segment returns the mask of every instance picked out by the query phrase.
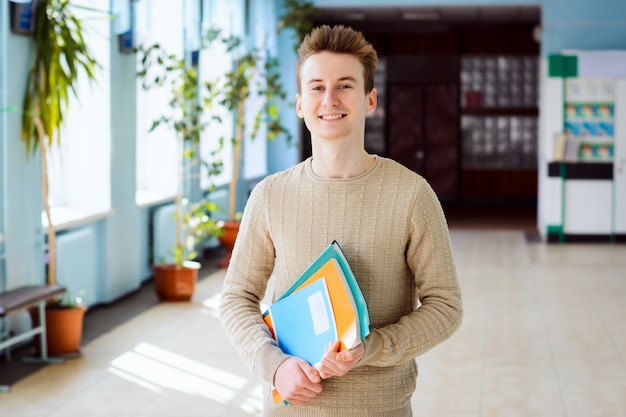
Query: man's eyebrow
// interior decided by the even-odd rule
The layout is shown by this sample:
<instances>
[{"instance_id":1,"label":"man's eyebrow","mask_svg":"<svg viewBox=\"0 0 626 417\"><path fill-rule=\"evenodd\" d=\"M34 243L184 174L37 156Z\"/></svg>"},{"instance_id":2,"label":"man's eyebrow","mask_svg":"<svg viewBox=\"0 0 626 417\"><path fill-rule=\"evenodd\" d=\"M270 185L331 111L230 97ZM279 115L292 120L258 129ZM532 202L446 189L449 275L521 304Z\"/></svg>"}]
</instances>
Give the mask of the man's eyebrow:
<instances>
[{"instance_id":1,"label":"man's eyebrow","mask_svg":"<svg viewBox=\"0 0 626 417\"><path fill-rule=\"evenodd\" d=\"M349 76L345 76L338 79L337 82L343 82L347 81L356 82L356 79L353 77ZM310 80L307 82L307 86L309 84L322 82L324 81L323 79L315 78Z\"/></svg>"}]
</instances>

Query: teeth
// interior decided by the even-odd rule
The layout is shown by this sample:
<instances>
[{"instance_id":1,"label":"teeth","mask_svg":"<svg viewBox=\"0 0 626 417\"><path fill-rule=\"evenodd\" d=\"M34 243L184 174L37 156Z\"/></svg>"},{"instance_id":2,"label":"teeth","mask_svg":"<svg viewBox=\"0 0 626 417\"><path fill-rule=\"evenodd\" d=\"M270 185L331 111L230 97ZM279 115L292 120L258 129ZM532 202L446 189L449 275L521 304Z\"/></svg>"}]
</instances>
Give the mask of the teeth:
<instances>
[{"instance_id":1,"label":"teeth","mask_svg":"<svg viewBox=\"0 0 626 417\"><path fill-rule=\"evenodd\" d=\"M327 115L321 116L322 119L327 120L334 120L339 119L343 117L343 115L339 114L337 115Z\"/></svg>"}]
</instances>

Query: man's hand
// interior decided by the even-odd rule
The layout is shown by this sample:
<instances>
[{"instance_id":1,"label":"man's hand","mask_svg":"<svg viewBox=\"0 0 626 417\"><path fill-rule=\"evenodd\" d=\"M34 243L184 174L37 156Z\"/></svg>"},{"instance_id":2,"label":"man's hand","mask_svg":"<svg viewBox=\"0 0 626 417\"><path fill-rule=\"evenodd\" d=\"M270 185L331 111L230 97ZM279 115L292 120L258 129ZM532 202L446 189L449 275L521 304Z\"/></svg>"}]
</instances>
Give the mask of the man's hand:
<instances>
[{"instance_id":1,"label":"man's hand","mask_svg":"<svg viewBox=\"0 0 626 417\"><path fill-rule=\"evenodd\" d=\"M324 379L330 378L334 376L343 376L356 366L363 357L365 353L365 349L362 342L352 349L339 352L340 342L336 341L326 349L326 351L319 365L319 375Z\"/></svg>"},{"instance_id":2,"label":"man's hand","mask_svg":"<svg viewBox=\"0 0 626 417\"><path fill-rule=\"evenodd\" d=\"M308 401L316 397L322 390L321 378L317 370L311 366L303 359L296 357L290 357L279 366L274 377L274 385L280 394L283 400L295 404L300 404Z\"/></svg>"}]
</instances>

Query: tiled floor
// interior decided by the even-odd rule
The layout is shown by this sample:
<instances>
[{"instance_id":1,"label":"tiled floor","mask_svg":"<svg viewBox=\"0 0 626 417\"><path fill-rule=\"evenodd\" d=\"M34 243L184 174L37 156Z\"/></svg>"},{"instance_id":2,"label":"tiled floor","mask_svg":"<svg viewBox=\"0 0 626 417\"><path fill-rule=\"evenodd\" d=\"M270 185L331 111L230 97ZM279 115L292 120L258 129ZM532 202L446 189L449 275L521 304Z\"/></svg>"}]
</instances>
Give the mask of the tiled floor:
<instances>
[{"instance_id":1,"label":"tiled floor","mask_svg":"<svg viewBox=\"0 0 626 417\"><path fill-rule=\"evenodd\" d=\"M414 416L461 417L626 417L626 245L547 245L527 242L522 231L452 229L451 233L463 292L465 310L464 323L453 337L418 359L420 375L413 402ZM49 365L15 384L10 394L0 394L0 415L25 417L110 416L124 417L189 416L260 416L259 385L227 342L218 321L216 308L224 272L217 271L202 279L192 303L156 304L137 316L86 344L82 350L83 356L61 365Z\"/></svg>"}]
</instances>

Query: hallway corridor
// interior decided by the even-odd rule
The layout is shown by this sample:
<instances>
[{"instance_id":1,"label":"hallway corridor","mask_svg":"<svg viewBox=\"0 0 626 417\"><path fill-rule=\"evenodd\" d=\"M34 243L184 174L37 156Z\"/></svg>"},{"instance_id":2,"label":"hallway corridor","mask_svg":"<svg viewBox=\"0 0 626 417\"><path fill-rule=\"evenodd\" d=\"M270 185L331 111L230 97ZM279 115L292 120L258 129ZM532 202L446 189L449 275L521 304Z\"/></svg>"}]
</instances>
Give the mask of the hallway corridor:
<instances>
[{"instance_id":1,"label":"hallway corridor","mask_svg":"<svg viewBox=\"0 0 626 417\"><path fill-rule=\"evenodd\" d=\"M464 323L451 339L417 359L421 371L413 402L414 417L622 417L626 413L626 245L551 245L527 242L523 231L453 229L451 233L465 307ZM260 415L260 383L250 373L226 339L218 321L217 308L224 271L216 271L199 281L192 303L156 304L128 321L85 344L80 358L69 360L63 365L49 365L13 385L10 393L0 395L0 416L40 417L106 416L127 417L217 416L239 417Z\"/></svg>"}]
</instances>

